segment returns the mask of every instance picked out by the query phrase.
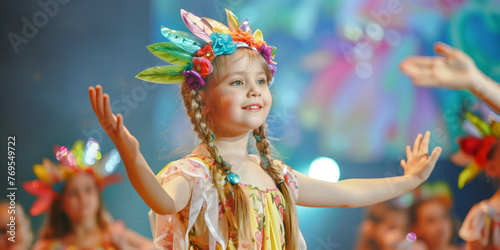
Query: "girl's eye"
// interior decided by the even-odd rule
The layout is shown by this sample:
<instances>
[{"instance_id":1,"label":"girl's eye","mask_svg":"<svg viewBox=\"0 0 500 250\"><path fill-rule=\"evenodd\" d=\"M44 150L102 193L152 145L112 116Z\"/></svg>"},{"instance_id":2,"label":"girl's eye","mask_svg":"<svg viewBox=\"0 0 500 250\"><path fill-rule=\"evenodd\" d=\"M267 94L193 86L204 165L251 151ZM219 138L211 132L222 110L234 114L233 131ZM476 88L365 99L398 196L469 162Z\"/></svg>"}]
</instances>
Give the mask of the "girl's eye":
<instances>
[{"instance_id":1,"label":"girl's eye","mask_svg":"<svg viewBox=\"0 0 500 250\"><path fill-rule=\"evenodd\" d=\"M242 81L238 80L233 82L232 81L232 85L237 86L241 86L243 84Z\"/></svg>"},{"instance_id":2,"label":"girl's eye","mask_svg":"<svg viewBox=\"0 0 500 250\"><path fill-rule=\"evenodd\" d=\"M259 80L256 82L260 85L266 85L267 84L265 80Z\"/></svg>"}]
</instances>

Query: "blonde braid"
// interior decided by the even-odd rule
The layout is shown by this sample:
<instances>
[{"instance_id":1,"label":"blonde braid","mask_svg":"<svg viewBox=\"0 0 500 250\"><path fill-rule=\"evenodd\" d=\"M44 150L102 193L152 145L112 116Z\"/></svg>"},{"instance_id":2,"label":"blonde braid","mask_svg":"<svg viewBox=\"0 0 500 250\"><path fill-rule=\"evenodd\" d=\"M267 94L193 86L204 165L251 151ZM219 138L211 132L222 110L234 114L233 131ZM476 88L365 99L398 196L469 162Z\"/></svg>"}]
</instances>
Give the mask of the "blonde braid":
<instances>
[{"instance_id":1,"label":"blonde braid","mask_svg":"<svg viewBox=\"0 0 500 250\"><path fill-rule=\"evenodd\" d=\"M224 161L220 156L217 148L213 142L214 137L212 132L208 127L205 118L202 113L203 109L203 100L198 90L191 90L184 82L181 87L181 93L183 97L188 116L190 116L195 132L197 132L198 136L207 146L206 147L215 163L215 167L211 168L212 179L217 190L221 201L224 203L231 194L233 194L235 215L231 213L231 209L228 209L224 206L226 212L226 216L234 231L238 231L238 239L233 243L242 242L251 242L251 237L250 229L248 226L250 223L249 219L251 215L247 196L240 185L233 185L227 180L222 184L218 181L222 179L221 172L226 173L231 170L231 165Z\"/></svg>"},{"instance_id":2,"label":"blonde braid","mask_svg":"<svg viewBox=\"0 0 500 250\"><path fill-rule=\"evenodd\" d=\"M257 149L260 153L261 161L261 165L272 178L283 195L285 203L286 204L283 218L285 227L285 233L286 249L298 249L298 224L296 208L290 191L284 180L281 168L286 167L284 165L280 167L274 160L272 156L272 148L270 142L267 138L266 128L267 124L265 123L253 131L253 134L256 139L256 145Z\"/></svg>"}]
</instances>

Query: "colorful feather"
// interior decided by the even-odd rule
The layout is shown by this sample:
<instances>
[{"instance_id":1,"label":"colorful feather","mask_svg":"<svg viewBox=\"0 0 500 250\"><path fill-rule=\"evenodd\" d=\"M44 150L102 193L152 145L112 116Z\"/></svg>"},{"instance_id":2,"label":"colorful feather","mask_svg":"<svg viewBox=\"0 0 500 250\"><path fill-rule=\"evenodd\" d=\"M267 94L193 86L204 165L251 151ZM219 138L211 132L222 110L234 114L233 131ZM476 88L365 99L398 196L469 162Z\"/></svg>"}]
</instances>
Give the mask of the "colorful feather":
<instances>
[{"instance_id":1,"label":"colorful feather","mask_svg":"<svg viewBox=\"0 0 500 250\"><path fill-rule=\"evenodd\" d=\"M239 27L240 26L238 18L229 10L227 9L225 9L227 15L228 27L232 33L233 32L236 31Z\"/></svg>"},{"instance_id":2,"label":"colorful feather","mask_svg":"<svg viewBox=\"0 0 500 250\"><path fill-rule=\"evenodd\" d=\"M253 34L253 36L254 40L258 42L262 42L264 41L263 36L263 35L260 29L257 29Z\"/></svg>"},{"instance_id":3,"label":"colorful feather","mask_svg":"<svg viewBox=\"0 0 500 250\"><path fill-rule=\"evenodd\" d=\"M243 32L247 32L251 34L252 34L252 29L246 17L241 23L240 27L239 27Z\"/></svg>"},{"instance_id":4,"label":"colorful feather","mask_svg":"<svg viewBox=\"0 0 500 250\"><path fill-rule=\"evenodd\" d=\"M483 136L488 136L492 134L491 127L479 117L469 112L466 113L466 118L480 131Z\"/></svg>"},{"instance_id":5,"label":"colorful feather","mask_svg":"<svg viewBox=\"0 0 500 250\"><path fill-rule=\"evenodd\" d=\"M184 66L171 65L167 66L160 66L149 68L139 73L136 77L137 78L142 80L147 81L158 83L168 84L173 83L179 83L184 81L184 76L182 73Z\"/></svg>"},{"instance_id":6,"label":"colorful feather","mask_svg":"<svg viewBox=\"0 0 500 250\"><path fill-rule=\"evenodd\" d=\"M481 169L475 162L472 162L460 173L458 181L458 187L461 189L469 182L473 179L480 173Z\"/></svg>"},{"instance_id":7,"label":"colorful feather","mask_svg":"<svg viewBox=\"0 0 500 250\"><path fill-rule=\"evenodd\" d=\"M212 42L211 41L210 36L213 32L212 28L211 27L206 21L195 15L182 9L181 10L181 15L183 20L185 24L191 32L208 43Z\"/></svg>"},{"instance_id":8,"label":"colorful feather","mask_svg":"<svg viewBox=\"0 0 500 250\"><path fill-rule=\"evenodd\" d=\"M207 44L208 43L192 34L185 32L173 30L162 26L161 31L162 35L164 36L180 48L190 53L194 53Z\"/></svg>"},{"instance_id":9,"label":"colorful feather","mask_svg":"<svg viewBox=\"0 0 500 250\"><path fill-rule=\"evenodd\" d=\"M165 42L161 43L157 43L146 46L150 52L159 58L167 62L177 65L185 65L192 60L192 55L187 52L171 42Z\"/></svg>"},{"instance_id":10,"label":"colorful feather","mask_svg":"<svg viewBox=\"0 0 500 250\"><path fill-rule=\"evenodd\" d=\"M202 17L212 28L214 33L219 33L230 34L231 32L229 28L225 25L217 21L206 17Z\"/></svg>"}]
</instances>

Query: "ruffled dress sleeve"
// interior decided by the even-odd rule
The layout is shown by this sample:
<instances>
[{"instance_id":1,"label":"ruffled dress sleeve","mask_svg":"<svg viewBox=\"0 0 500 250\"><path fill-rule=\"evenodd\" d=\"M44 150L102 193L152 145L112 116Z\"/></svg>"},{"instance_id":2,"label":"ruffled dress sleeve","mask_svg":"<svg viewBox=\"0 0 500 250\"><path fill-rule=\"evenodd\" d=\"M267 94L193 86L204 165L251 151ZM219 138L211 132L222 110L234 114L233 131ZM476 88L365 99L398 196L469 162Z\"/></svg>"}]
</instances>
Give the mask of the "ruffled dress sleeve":
<instances>
[{"instance_id":1,"label":"ruffled dress sleeve","mask_svg":"<svg viewBox=\"0 0 500 250\"><path fill-rule=\"evenodd\" d=\"M155 246L161 249L189 249L192 243L191 239L196 239L205 240L202 245L208 245L210 249L216 249L217 245L224 250L227 244L227 223L223 215L219 217L219 199L218 194L213 182L209 171L210 163L204 159L193 157L189 157L173 162L169 164L157 174L156 178L162 185L176 177L181 176L187 179L193 185L190 203L182 210L176 214L166 215L160 215L151 210L149 212L149 218ZM206 224L206 228L208 228L207 237L197 237L200 232L196 232L196 235L191 235L193 226L199 223Z\"/></svg>"},{"instance_id":2,"label":"ruffled dress sleeve","mask_svg":"<svg viewBox=\"0 0 500 250\"><path fill-rule=\"evenodd\" d=\"M484 246L489 246L491 245L496 246L500 245L500 215L491 208L486 201L482 201L471 208L464 221L459 231L459 235L463 240L467 242L478 241Z\"/></svg>"}]
</instances>

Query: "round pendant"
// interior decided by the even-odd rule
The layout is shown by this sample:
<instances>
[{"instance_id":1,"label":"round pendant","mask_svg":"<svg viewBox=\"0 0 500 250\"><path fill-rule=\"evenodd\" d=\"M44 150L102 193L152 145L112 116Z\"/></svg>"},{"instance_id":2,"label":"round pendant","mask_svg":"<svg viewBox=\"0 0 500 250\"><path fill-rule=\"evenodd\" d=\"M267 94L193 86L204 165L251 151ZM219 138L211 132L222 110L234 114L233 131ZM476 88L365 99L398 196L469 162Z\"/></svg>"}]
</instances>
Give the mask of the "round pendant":
<instances>
[{"instance_id":1,"label":"round pendant","mask_svg":"<svg viewBox=\"0 0 500 250\"><path fill-rule=\"evenodd\" d=\"M227 177L230 183L233 184L239 184L240 182L240 178L237 174L233 173L230 173Z\"/></svg>"}]
</instances>

